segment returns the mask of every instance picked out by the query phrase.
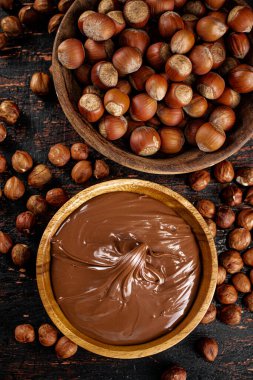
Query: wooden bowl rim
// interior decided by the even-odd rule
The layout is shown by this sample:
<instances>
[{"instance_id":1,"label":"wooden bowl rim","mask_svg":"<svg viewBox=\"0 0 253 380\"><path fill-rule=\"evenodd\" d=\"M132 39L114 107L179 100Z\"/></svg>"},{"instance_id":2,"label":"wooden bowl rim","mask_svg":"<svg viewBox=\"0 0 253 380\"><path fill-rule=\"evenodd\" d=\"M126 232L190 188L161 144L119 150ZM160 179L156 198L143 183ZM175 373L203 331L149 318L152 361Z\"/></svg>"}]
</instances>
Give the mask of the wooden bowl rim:
<instances>
[{"instance_id":1,"label":"wooden bowl rim","mask_svg":"<svg viewBox=\"0 0 253 380\"><path fill-rule=\"evenodd\" d=\"M49 222L43 234L38 250L36 266L37 285L42 302L49 316L53 322L64 335L80 346L94 353L104 356L114 358L130 359L144 357L158 353L172 347L186 337L199 324L206 312L212 300L215 291L216 285L218 267L216 250L214 241L204 220L192 204L179 194L164 186L147 181L127 179L118 179L97 184L84 190L77 194L61 207ZM90 199L102 194L116 191L128 191L148 195L165 203L171 200L175 203L182 209L187 210L186 214L191 215L195 220L203 235L200 241L205 241L210 261L208 264L208 274L207 272L207 263L202 272L203 277L200 283L197 296L191 308L183 320L170 332L150 342L137 345L122 346L110 345L102 343L85 335L73 327L64 315L56 301L52 290L50 276L50 240L63 222L72 212ZM197 311L194 308L197 302L199 307ZM203 254L200 249L200 257L203 258ZM203 284L205 281L205 288Z\"/></svg>"},{"instance_id":2,"label":"wooden bowl rim","mask_svg":"<svg viewBox=\"0 0 253 380\"><path fill-rule=\"evenodd\" d=\"M120 164L129 168L148 173L159 174L182 174L199 170L212 166L228 158L238 151L242 146L246 144L253 134L253 131L250 127L243 131L243 127L238 128L229 139L230 144L213 153L204 153L195 148L187 152L182 153L175 157L163 159L146 158L134 155L133 153L124 151L114 144L108 141L97 132L92 125L85 120L78 112L70 101L64 75L64 69L57 60L57 48L63 39L62 32L65 24L71 22L71 15L79 7L83 7L83 10L88 9L95 1L76 0L69 9L62 21L55 38L53 50L52 61L53 78L57 95L62 108L71 125L84 140L92 147L103 155ZM236 1L241 4L247 2L240 0ZM253 104L251 110L253 115Z\"/></svg>"}]
</instances>

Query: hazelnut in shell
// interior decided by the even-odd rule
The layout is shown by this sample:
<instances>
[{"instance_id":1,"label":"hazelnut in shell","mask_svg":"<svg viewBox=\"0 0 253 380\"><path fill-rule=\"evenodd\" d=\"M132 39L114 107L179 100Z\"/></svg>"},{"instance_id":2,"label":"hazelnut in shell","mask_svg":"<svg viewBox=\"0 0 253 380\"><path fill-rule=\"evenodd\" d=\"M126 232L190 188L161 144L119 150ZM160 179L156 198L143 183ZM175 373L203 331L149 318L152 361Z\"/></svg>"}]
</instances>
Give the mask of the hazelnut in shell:
<instances>
[{"instance_id":1,"label":"hazelnut in shell","mask_svg":"<svg viewBox=\"0 0 253 380\"><path fill-rule=\"evenodd\" d=\"M224 144L226 140L226 135L223 129L216 125L210 122L208 122L201 125L196 134L196 143L199 149L204 152L212 152L216 151L221 148Z\"/></svg>"},{"instance_id":2,"label":"hazelnut in shell","mask_svg":"<svg viewBox=\"0 0 253 380\"><path fill-rule=\"evenodd\" d=\"M165 66L165 71L169 80L173 80L175 82L180 82L184 80L191 74L192 70L192 64L190 60L187 56L180 54L175 54L168 58L168 59Z\"/></svg>"},{"instance_id":3,"label":"hazelnut in shell","mask_svg":"<svg viewBox=\"0 0 253 380\"><path fill-rule=\"evenodd\" d=\"M117 70L119 74L119 75L123 76L124 75L130 74L136 71L141 67L142 63L142 56L140 51L136 48L128 46L126 46L117 50L114 54L112 58L112 62L114 66Z\"/></svg>"},{"instance_id":4,"label":"hazelnut in shell","mask_svg":"<svg viewBox=\"0 0 253 380\"><path fill-rule=\"evenodd\" d=\"M167 127L162 127L159 131L160 136L161 140L161 149L160 147L161 152L168 154L174 154L180 152L185 142L184 134L183 133L181 129L175 127L171 127L165 126Z\"/></svg>"},{"instance_id":5,"label":"hazelnut in shell","mask_svg":"<svg viewBox=\"0 0 253 380\"><path fill-rule=\"evenodd\" d=\"M86 93L88 94L81 95L83 96L79 99L78 106L79 111L87 120L88 121L92 123L97 121L103 116L104 112L104 107L103 103L101 99L98 95L90 93Z\"/></svg>"},{"instance_id":6,"label":"hazelnut in shell","mask_svg":"<svg viewBox=\"0 0 253 380\"><path fill-rule=\"evenodd\" d=\"M230 251L223 252L219 257L220 262L223 267L225 268L228 273L232 274L240 272L244 265L242 258L239 252L238 252L234 250L228 250Z\"/></svg>"},{"instance_id":7,"label":"hazelnut in shell","mask_svg":"<svg viewBox=\"0 0 253 380\"><path fill-rule=\"evenodd\" d=\"M208 42L212 42L216 41L222 37L227 31L228 29L227 25L222 22L218 19L211 16L207 16L202 18L198 21L198 22L196 26L196 30L199 37L203 40Z\"/></svg>"},{"instance_id":8,"label":"hazelnut in shell","mask_svg":"<svg viewBox=\"0 0 253 380\"><path fill-rule=\"evenodd\" d=\"M167 39L171 37L179 30L185 29L184 28L184 22L179 14L175 12L171 11L167 11L160 16L158 26L159 32L161 36L165 39Z\"/></svg>"},{"instance_id":9,"label":"hazelnut in shell","mask_svg":"<svg viewBox=\"0 0 253 380\"><path fill-rule=\"evenodd\" d=\"M247 93L249 93L253 91L253 66L252 66L245 64L240 64L230 71L228 75L228 80L230 85L232 89L240 94Z\"/></svg>"},{"instance_id":10,"label":"hazelnut in shell","mask_svg":"<svg viewBox=\"0 0 253 380\"><path fill-rule=\"evenodd\" d=\"M35 332L33 326L30 324L20 324L22 325L18 325L15 329L15 340L21 343L30 343L34 342L35 338Z\"/></svg>"},{"instance_id":11,"label":"hazelnut in shell","mask_svg":"<svg viewBox=\"0 0 253 380\"><path fill-rule=\"evenodd\" d=\"M85 22L83 22L82 26L83 32L87 37L92 39L96 41L104 41L110 39L115 33L116 29L114 21L109 17L107 15L100 13L95 12L91 13L85 17Z\"/></svg>"},{"instance_id":12,"label":"hazelnut in shell","mask_svg":"<svg viewBox=\"0 0 253 380\"><path fill-rule=\"evenodd\" d=\"M70 38L65 40L58 46L58 51L57 51L59 63L60 62L65 68L70 69L76 69L80 67L83 63L85 58L85 51L83 45L80 40L74 38Z\"/></svg>"},{"instance_id":13,"label":"hazelnut in shell","mask_svg":"<svg viewBox=\"0 0 253 380\"><path fill-rule=\"evenodd\" d=\"M104 106L107 112L114 116L119 117L123 115L128 111L130 104L130 99L128 95L122 92L116 88L114 88L107 91L104 97Z\"/></svg>"},{"instance_id":14,"label":"hazelnut in shell","mask_svg":"<svg viewBox=\"0 0 253 380\"><path fill-rule=\"evenodd\" d=\"M195 37L193 32L189 30L185 29L184 29L177 31L173 36L170 42L170 47L173 54L185 54L189 52L193 47L195 43Z\"/></svg>"},{"instance_id":15,"label":"hazelnut in shell","mask_svg":"<svg viewBox=\"0 0 253 380\"><path fill-rule=\"evenodd\" d=\"M238 5L233 8L230 12L227 19L227 23L229 27L233 30L237 32L245 33L249 33L252 29L253 25L253 12L251 8L247 6L242 6Z\"/></svg>"},{"instance_id":16,"label":"hazelnut in shell","mask_svg":"<svg viewBox=\"0 0 253 380\"><path fill-rule=\"evenodd\" d=\"M161 139L158 133L154 128L145 126L143 126L136 128L132 133L130 139L130 145L133 152L138 155L143 156L147 156L154 155L159 149L161 145Z\"/></svg>"},{"instance_id":17,"label":"hazelnut in shell","mask_svg":"<svg viewBox=\"0 0 253 380\"><path fill-rule=\"evenodd\" d=\"M130 114L133 119L137 121L146 121L150 119L156 114L157 108L157 101L145 93L141 93L136 95L131 99L131 103Z\"/></svg>"},{"instance_id":18,"label":"hazelnut in shell","mask_svg":"<svg viewBox=\"0 0 253 380\"><path fill-rule=\"evenodd\" d=\"M228 131L232 129L236 121L236 117L235 113L232 108L225 106L219 106L214 109L210 115L209 120L210 122L219 127L225 131Z\"/></svg>"},{"instance_id":19,"label":"hazelnut in shell","mask_svg":"<svg viewBox=\"0 0 253 380\"><path fill-rule=\"evenodd\" d=\"M100 120L99 125L99 130L100 134L108 140L113 141L119 139L123 136L124 136L127 131L127 127L128 127L126 118L123 116L119 116L119 117L111 115L106 115Z\"/></svg>"},{"instance_id":20,"label":"hazelnut in shell","mask_svg":"<svg viewBox=\"0 0 253 380\"><path fill-rule=\"evenodd\" d=\"M246 249L250 245L251 241L251 235L250 231L244 228L237 228L230 232L230 233L228 237L228 244L231 249L234 249L240 251Z\"/></svg>"},{"instance_id":21,"label":"hazelnut in shell","mask_svg":"<svg viewBox=\"0 0 253 380\"><path fill-rule=\"evenodd\" d=\"M200 94L206 98L212 100L218 99L221 96L225 89L225 82L223 78L218 74L214 72L210 72L200 77L197 84L197 89Z\"/></svg>"},{"instance_id":22,"label":"hazelnut in shell","mask_svg":"<svg viewBox=\"0 0 253 380\"><path fill-rule=\"evenodd\" d=\"M211 53L208 47L204 45L195 45L189 54L189 59L191 60L192 64L192 71L194 74L201 75L208 74L206 73L210 72L213 67L213 58Z\"/></svg>"},{"instance_id":23,"label":"hazelnut in shell","mask_svg":"<svg viewBox=\"0 0 253 380\"><path fill-rule=\"evenodd\" d=\"M148 5L145 1L137 0L130 0L125 3L123 10L124 17L127 23L128 24L132 27L137 28L143 28L147 23L149 19L150 15L150 10Z\"/></svg>"}]
</instances>

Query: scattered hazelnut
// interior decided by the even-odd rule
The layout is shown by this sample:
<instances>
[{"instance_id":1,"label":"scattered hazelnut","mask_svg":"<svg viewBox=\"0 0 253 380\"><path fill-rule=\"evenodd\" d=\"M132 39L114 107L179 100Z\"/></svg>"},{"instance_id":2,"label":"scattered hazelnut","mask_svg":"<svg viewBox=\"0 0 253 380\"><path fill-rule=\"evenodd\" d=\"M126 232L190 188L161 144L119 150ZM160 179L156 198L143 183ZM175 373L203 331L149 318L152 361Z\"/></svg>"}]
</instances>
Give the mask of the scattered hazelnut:
<instances>
[{"instance_id":1,"label":"scattered hazelnut","mask_svg":"<svg viewBox=\"0 0 253 380\"><path fill-rule=\"evenodd\" d=\"M39 340L42 345L47 347L51 346L55 344L57 340L58 333L57 329L53 326L49 324L43 324L39 327L38 332L38 334Z\"/></svg>"},{"instance_id":2,"label":"scattered hazelnut","mask_svg":"<svg viewBox=\"0 0 253 380\"><path fill-rule=\"evenodd\" d=\"M253 206L253 187L250 187L247 192L244 202Z\"/></svg>"},{"instance_id":3,"label":"scattered hazelnut","mask_svg":"<svg viewBox=\"0 0 253 380\"><path fill-rule=\"evenodd\" d=\"M252 312L253 312L253 292L250 292L250 293L244 296L243 300L244 304L249 311Z\"/></svg>"},{"instance_id":4,"label":"scattered hazelnut","mask_svg":"<svg viewBox=\"0 0 253 380\"><path fill-rule=\"evenodd\" d=\"M2 173L6 171L7 167L7 163L6 158L2 155L0 153L0 173Z\"/></svg>"},{"instance_id":5,"label":"scattered hazelnut","mask_svg":"<svg viewBox=\"0 0 253 380\"><path fill-rule=\"evenodd\" d=\"M8 38L15 38L21 36L23 32L23 28L21 23L18 17L14 16L7 16L1 19L1 28L2 30Z\"/></svg>"},{"instance_id":6,"label":"scattered hazelnut","mask_svg":"<svg viewBox=\"0 0 253 380\"><path fill-rule=\"evenodd\" d=\"M56 353L58 358L65 359L73 356L77 351L78 347L74 342L70 341L67 337L64 336L60 338L56 344L55 349Z\"/></svg>"},{"instance_id":7,"label":"scattered hazelnut","mask_svg":"<svg viewBox=\"0 0 253 380\"><path fill-rule=\"evenodd\" d=\"M31 255L31 252L28 246L24 244L17 244L13 246L11 253L12 260L15 265L22 267L29 259Z\"/></svg>"},{"instance_id":8,"label":"scattered hazelnut","mask_svg":"<svg viewBox=\"0 0 253 380\"><path fill-rule=\"evenodd\" d=\"M220 285L224 283L225 282L227 273L225 268L219 265L218 268L217 283L217 285Z\"/></svg>"},{"instance_id":9,"label":"scattered hazelnut","mask_svg":"<svg viewBox=\"0 0 253 380\"><path fill-rule=\"evenodd\" d=\"M29 324L20 324L22 325L18 325L15 329L15 338L18 342L23 343L30 343L34 342L35 338L35 332L33 326Z\"/></svg>"},{"instance_id":10,"label":"scattered hazelnut","mask_svg":"<svg viewBox=\"0 0 253 380\"><path fill-rule=\"evenodd\" d=\"M240 205L242 202L242 196L243 196L242 192L240 188L234 184L233 184L226 186L223 190L221 196L223 201L228 205L233 207L234 206Z\"/></svg>"},{"instance_id":11,"label":"scattered hazelnut","mask_svg":"<svg viewBox=\"0 0 253 380\"><path fill-rule=\"evenodd\" d=\"M62 144L58 143L50 148L48 155L48 158L51 163L56 166L61 167L65 166L68 162L70 159L70 151L68 147Z\"/></svg>"},{"instance_id":12,"label":"scattered hazelnut","mask_svg":"<svg viewBox=\"0 0 253 380\"><path fill-rule=\"evenodd\" d=\"M50 18L48 25L48 33L50 34L56 32L58 29L64 16L64 14L58 13L60 14L56 14Z\"/></svg>"},{"instance_id":13,"label":"scattered hazelnut","mask_svg":"<svg viewBox=\"0 0 253 380\"><path fill-rule=\"evenodd\" d=\"M212 219L214 217L215 213L215 205L212 201L204 199L198 201L196 207L199 212L204 218L208 218Z\"/></svg>"},{"instance_id":14,"label":"scattered hazelnut","mask_svg":"<svg viewBox=\"0 0 253 380\"><path fill-rule=\"evenodd\" d=\"M219 318L220 316L220 321L228 325L235 325L240 324L242 311L241 307L237 305L228 305L221 308Z\"/></svg>"},{"instance_id":15,"label":"scattered hazelnut","mask_svg":"<svg viewBox=\"0 0 253 380\"><path fill-rule=\"evenodd\" d=\"M11 125L17 124L16 123L20 116L20 111L18 107L14 102L9 100L4 100L6 101L1 102L0 107L0 120L2 120L8 124Z\"/></svg>"},{"instance_id":16,"label":"scattered hazelnut","mask_svg":"<svg viewBox=\"0 0 253 380\"><path fill-rule=\"evenodd\" d=\"M228 183L233 181L235 175L233 166L231 162L227 161L223 161L215 165L214 170L214 175L218 182L223 183Z\"/></svg>"},{"instance_id":17,"label":"scattered hazelnut","mask_svg":"<svg viewBox=\"0 0 253 380\"><path fill-rule=\"evenodd\" d=\"M11 239L9 235L1 231L0 232L0 253L2 254L6 254L10 250L13 245L12 239Z\"/></svg>"},{"instance_id":18,"label":"scattered hazelnut","mask_svg":"<svg viewBox=\"0 0 253 380\"><path fill-rule=\"evenodd\" d=\"M29 197L29 198L26 205L27 209L33 213L35 215L42 215L46 213L47 209L47 203L45 199L40 195L33 195Z\"/></svg>"},{"instance_id":19,"label":"scattered hazelnut","mask_svg":"<svg viewBox=\"0 0 253 380\"><path fill-rule=\"evenodd\" d=\"M31 156L28 152L19 150L18 150L13 154L12 159L12 165L14 170L20 173L24 173L31 169L33 165L33 160Z\"/></svg>"},{"instance_id":20,"label":"scattered hazelnut","mask_svg":"<svg viewBox=\"0 0 253 380\"><path fill-rule=\"evenodd\" d=\"M95 162L95 166L93 174L94 174L95 178L100 179L108 176L109 174L109 167L107 163L105 161L101 160L96 160Z\"/></svg>"},{"instance_id":21,"label":"scattered hazelnut","mask_svg":"<svg viewBox=\"0 0 253 380\"><path fill-rule=\"evenodd\" d=\"M242 256L244 264L248 266L252 266L253 268L253 248L248 249L245 253L244 252Z\"/></svg>"},{"instance_id":22,"label":"scattered hazelnut","mask_svg":"<svg viewBox=\"0 0 253 380\"><path fill-rule=\"evenodd\" d=\"M71 147L71 149L70 150L72 159L75 160L79 161L82 160L86 160L88 157L89 152L89 148L87 144L83 143L74 143Z\"/></svg>"},{"instance_id":23,"label":"scattered hazelnut","mask_svg":"<svg viewBox=\"0 0 253 380\"><path fill-rule=\"evenodd\" d=\"M225 284L221 284L223 285L219 285L216 290L216 294L218 301L222 304L232 304L236 302L238 298L238 294L237 291L233 285Z\"/></svg>"},{"instance_id":24,"label":"scattered hazelnut","mask_svg":"<svg viewBox=\"0 0 253 380\"><path fill-rule=\"evenodd\" d=\"M33 8L33 4L29 4L22 7L19 12L18 15L20 22L30 29L36 29L36 28L41 20L40 19L39 13Z\"/></svg>"},{"instance_id":25,"label":"scattered hazelnut","mask_svg":"<svg viewBox=\"0 0 253 380\"><path fill-rule=\"evenodd\" d=\"M253 167L244 167L246 168L241 168L237 170L236 175L236 181L240 184L244 186L253 186Z\"/></svg>"},{"instance_id":26,"label":"scattered hazelnut","mask_svg":"<svg viewBox=\"0 0 253 380\"><path fill-rule=\"evenodd\" d=\"M244 209L238 214L237 219L237 224L241 227L248 229L250 232L253 228L253 208L248 208Z\"/></svg>"},{"instance_id":27,"label":"scattered hazelnut","mask_svg":"<svg viewBox=\"0 0 253 380\"><path fill-rule=\"evenodd\" d=\"M45 165L44 164L40 164L36 166L35 166L30 174L29 173L28 180L28 184L33 187L36 188L41 188L51 180L52 176L50 169Z\"/></svg>"},{"instance_id":28,"label":"scattered hazelnut","mask_svg":"<svg viewBox=\"0 0 253 380\"><path fill-rule=\"evenodd\" d=\"M51 89L51 79L49 75L45 73L41 72L37 72L33 74L30 81L30 88L33 93L39 96L45 96L49 94Z\"/></svg>"},{"instance_id":29,"label":"scattered hazelnut","mask_svg":"<svg viewBox=\"0 0 253 380\"><path fill-rule=\"evenodd\" d=\"M30 234L35 224L35 217L33 213L29 211L26 211L19 214L16 219L16 227L18 231L26 234Z\"/></svg>"},{"instance_id":30,"label":"scattered hazelnut","mask_svg":"<svg viewBox=\"0 0 253 380\"><path fill-rule=\"evenodd\" d=\"M206 223L211 234L213 238L215 238L217 233L217 229L216 224L212 219L205 219Z\"/></svg>"},{"instance_id":31,"label":"scattered hazelnut","mask_svg":"<svg viewBox=\"0 0 253 380\"><path fill-rule=\"evenodd\" d=\"M172 365L164 372L163 373L161 377L161 380L186 380L187 376L186 370L183 368L177 365Z\"/></svg>"},{"instance_id":32,"label":"scattered hazelnut","mask_svg":"<svg viewBox=\"0 0 253 380\"><path fill-rule=\"evenodd\" d=\"M76 163L71 172L71 176L74 181L75 182L79 184L86 182L92 175L92 166L90 161L82 160L77 163Z\"/></svg>"},{"instance_id":33,"label":"scattered hazelnut","mask_svg":"<svg viewBox=\"0 0 253 380\"><path fill-rule=\"evenodd\" d=\"M249 231L247 229L243 228L237 228L230 232L230 233L228 237L228 244L230 248L240 251L245 249L250 245L251 241L251 235Z\"/></svg>"},{"instance_id":34,"label":"scattered hazelnut","mask_svg":"<svg viewBox=\"0 0 253 380\"><path fill-rule=\"evenodd\" d=\"M218 354L218 344L216 340L212 338L208 338L206 337L198 340L197 345L197 350L202 357L207 361L209 362L213 362L216 358Z\"/></svg>"},{"instance_id":35,"label":"scattered hazelnut","mask_svg":"<svg viewBox=\"0 0 253 380\"><path fill-rule=\"evenodd\" d=\"M229 206L223 205L219 207L216 216L216 222L217 226L223 229L225 229L230 228L233 224L235 220L235 213Z\"/></svg>"},{"instance_id":36,"label":"scattered hazelnut","mask_svg":"<svg viewBox=\"0 0 253 380\"><path fill-rule=\"evenodd\" d=\"M221 263L228 273L233 274L239 272L240 272L243 267L243 261L241 257L240 253L234 250L228 250L230 251L223 252L219 257Z\"/></svg>"},{"instance_id":37,"label":"scattered hazelnut","mask_svg":"<svg viewBox=\"0 0 253 380\"><path fill-rule=\"evenodd\" d=\"M196 191L200 191L205 189L209 183L211 179L210 177L210 173L208 171L204 170L201 170L190 174L189 179L189 183L191 188Z\"/></svg>"},{"instance_id":38,"label":"scattered hazelnut","mask_svg":"<svg viewBox=\"0 0 253 380\"><path fill-rule=\"evenodd\" d=\"M50 13L53 9L53 1L51 0L35 0L33 5L34 9L40 13L45 14Z\"/></svg>"},{"instance_id":39,"label":"scattered hazelnut","mask_svg":"<svg viewBox=\"0 0 253 380\"><path fill-rule=\"evenodd\" d=\"M7 131L5 126L3 122L0 122L0 143L4 141L6 139L7 135Z\"/></svg>"},{"instance_id":40,"label":"scattered hazelnut","mask_svg":"<svg viewBox=\"0 0 253 380\"><path fill-rule=\"evenodd\" d=\"M15 176L9 178L5 184L4 189L4 195L9 199L14 201L17 200L23 196L25 192L25 187L23 183L20 179Z\"/></svg>"},{"instance_id":41,"label":"scattered hazelnut","mask_svg":"<svg viewBox=\"0 0 253 380\"><path fill-rule=\"evenodd\" d=\"M212 303L209 307L205 315L201 321L202 324L208 324L214 322L216 319L217 311L216 306Z\"/></svg>"},{"instance_id":42,"label":"scattered hazelnut","mask_svg":"<svg viewBox=\"0 0 253 380\"><path fill-rule=\"evenodd\" d=\"M56 207L60 207L65 203L67 202L69 198L68 197L64 190L61 188L55 188L50 190L49 190L46 195L46 202L51 206Z\"/></svg>"},{"instance_id":43,"label":"scattered hazelnut","mask_svg":"<svg viewBox=\"0 0 253 380\"><path fill-rule=\"evenodd\" d=\"M251 285L250 281L247 276L243 273L237 273L232 276L232 282L237 291L241 292L242 293L247 293L251 291Z\"/></svg>"}]
</instances>

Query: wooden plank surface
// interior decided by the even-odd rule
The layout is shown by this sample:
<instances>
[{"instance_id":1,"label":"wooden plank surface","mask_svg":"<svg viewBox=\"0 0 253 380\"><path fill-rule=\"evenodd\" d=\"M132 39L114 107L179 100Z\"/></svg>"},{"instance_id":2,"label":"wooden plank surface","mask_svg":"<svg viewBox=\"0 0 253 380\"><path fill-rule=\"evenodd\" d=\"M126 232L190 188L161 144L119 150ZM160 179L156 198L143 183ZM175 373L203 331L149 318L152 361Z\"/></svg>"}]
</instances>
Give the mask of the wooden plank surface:
<instances>
[{"instance_id":1,"label":"wooden plank surface","mask_svg":"<svg viewBox=\"0 0 253 380\"><path fill-rule=\"evenodd\" d=\"M0 256L0 379L12 380L53 379L115 380L120 379L143 380L158 380L163 370L172 362L178 362L188 370L188 380L240 380L253 379L253 315L247 312L243 313L242 323L238 326L232 327L224 325L217 321L209 326L200 325L187 339L173 348L160 354L143 359L126 361L103 358L80 349L74 357L68 360L61 361L56 358L53 348L42 347L37 341L33 344L23 345L14 341L13 332L16 325L22 323L32 323L37 329L42 322L50 322L39 298L35 276L35 265L36 251L40 237L47 220L40 221L32 238L26 238L15 230L15 216L25 209L25 203L29 195L39 192L28 187L25 198L15 203L2 198L0 205L0 229L10 233L15 242L26 242L33 248L33 258L25 273L13 265L9 254ZM13 42L11 47L0 52L0 100L7 98L15 100L22 110L22 117L16 126L8 128L8 138L0 147L0 152L8 157L9 171L0 177L1 188L7 178L14 173L10 165L10 158L16 149L23 149L31 153L36 163L47 163L47 153L50 145L60 142L70 144L80 140L67 121L55 97L43 102L29 91L29 79L34 71L47 71L50 65L53 38L45 33L28 33L19 41ZM172 176L146 175L122 167L107 160L112 171L108 179L123 178L136 178L153 181L170 187L192 202L202 198L209 198L218 203L218 196L222 186L213 181L206 190L200 193L193 192L186 183L186 176L182 175ZM70 197L82 189L99 181L93 179L83 186L76 185L70 180L71 162L63 170L51 166L54 176L53 182L43 190L42 195L51 187L62 186ZM208 364L195 354L194 345L197 339L203 336L215 337L219 341L220 352L215 364ZM238 167L253 164L252 141L232 157L231 161ZM222 252L226 247L226 235L220 230L216 240L218 251ZM92 150L90 157L93 162L100 155Z\"/></svg>"}]
</instances>

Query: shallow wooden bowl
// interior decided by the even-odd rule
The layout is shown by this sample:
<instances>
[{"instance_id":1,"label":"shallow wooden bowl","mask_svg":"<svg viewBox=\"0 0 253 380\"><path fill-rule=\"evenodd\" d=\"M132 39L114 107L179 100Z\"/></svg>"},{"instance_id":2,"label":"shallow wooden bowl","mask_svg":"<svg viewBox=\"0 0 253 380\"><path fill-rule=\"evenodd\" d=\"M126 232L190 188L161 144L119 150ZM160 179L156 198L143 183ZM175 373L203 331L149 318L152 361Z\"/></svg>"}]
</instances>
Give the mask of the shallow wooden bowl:
<instances>
[{"instance_id":1,"label":"shallow wooden bowl","mask_svg":"<svg viewBox=\"0 0 253 380\"><path fill-rule=\"evenodd\" d=\"M214 243L207 226L204 220L192 204L180 195L165 187L154 183L139 180L119 179L98 184L82 191L75 196L64 205L54 216L49 223L42 237L39 248L37 258L37 280L40 297L49 316L61 332L80 346L94 353L109 357L126 359L143 357L155 354L172 347L186 337L200 322L207 310L211 302L216 287L217 271L217 255ZM189 312L186 316L172 331L167 334L147 343L137 345L121 346L110 345L102 343L87 336L79 331L67 320L56 301L52 290L50 276L50 241L60 226L70 214L87 201L99 195L116 191L124 191L147 195L166 204L177 212L192 228L198 242L200 249L200 257L202 268L200 284L196 298Z\"/></svg>"},{"instance_id":2,"label":"shallow wooden bowl","mask_svg":"<svg viewBox=\"0 0 253 380\"><path fill-rule=\"evenodd\" d=\"M237 117L237 125L234 131L227 139L226 143L219 151L212 153L205 153L193 148L174 157L162 158L148 158L142 157L132 154L126 144L116 145L103 138L94 126L87 122L79 113L77 108L77 104L81 94L81 88L71 71L66 69L59 64L57 57L57 49L60 43L67 38L78 36L78 31L76 26L79 15L84 11L88 9L94 9L98 1L90 0L76 0L65 16L60 26L55 39L53 54L53 75L56 91L62 108L70 123L82 138L92 147L105 156L120 164L143 172L161 174L172 174L187 173L209 167L227 158L237 152L250 138L253 132L253 95L246 95L245 102L241 105ZM235 3L246 3L241 0L236 0Z\"/></svg>"}]
</instances>

